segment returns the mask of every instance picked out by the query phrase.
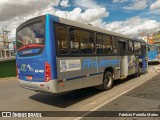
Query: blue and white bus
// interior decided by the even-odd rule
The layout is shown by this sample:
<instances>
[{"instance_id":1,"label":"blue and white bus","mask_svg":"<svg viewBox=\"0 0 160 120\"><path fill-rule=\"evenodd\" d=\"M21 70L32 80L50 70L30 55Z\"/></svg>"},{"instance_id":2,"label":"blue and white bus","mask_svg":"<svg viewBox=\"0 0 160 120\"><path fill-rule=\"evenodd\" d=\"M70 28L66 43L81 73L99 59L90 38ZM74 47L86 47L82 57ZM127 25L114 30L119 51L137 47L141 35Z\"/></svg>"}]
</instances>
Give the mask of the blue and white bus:
<instances>
[{"instance_id":1,"label":"blue and white bus","mask_svg":"<svg viewBox=\"0 0 160 120\"><path fill-rule=\"evenodd\" d=\"M160 62L160 46L157 44L148 44L148 62Z\"/></svg>"},{"instance_id":2,"label":"blue and white bus","mask_svg":"<svg viewBox=\"0 0 160 120\"><path fill-rule=\"evenodd\" d=\"M48 14L46 15L34 18L25 22L18 27L16 33L16 45L17 53L16 57L17 75L20 86L37 91L42 91L56 93L72 90L79 89L92 86L101 86L102 89L105 90L112 88L113 84L113 80L121 79L125 79L129 75L134 75L132 74L140 75L141 72L147 72L147 59L146 61L147 54L146 49L147 45L144 41L136 39L120 34L97 28L93 27L93 26L80 23L58 17Z\"/></svg>"}]
</instances>

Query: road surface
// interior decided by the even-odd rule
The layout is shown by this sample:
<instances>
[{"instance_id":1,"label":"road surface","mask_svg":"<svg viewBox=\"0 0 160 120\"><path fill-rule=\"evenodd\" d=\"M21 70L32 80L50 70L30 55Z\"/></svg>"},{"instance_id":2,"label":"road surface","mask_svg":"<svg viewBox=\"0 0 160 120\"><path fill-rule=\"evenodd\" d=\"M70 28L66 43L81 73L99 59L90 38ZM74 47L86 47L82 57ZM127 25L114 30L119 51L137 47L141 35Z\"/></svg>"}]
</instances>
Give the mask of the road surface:
<instances>
[{"instance_id":1,"label":"road surface","mask_svg":"<svg viewBox=\"0 0 160 120\"><path fill-rule=\"evenodd\" d=\"M150 80L154 76L158 74L153 70L152 66L151 66L148 73L144 74L139 77L129 77L128 79L114 82L115 85L111 90L107 91L103 91L105 92L92 88L86 88L84 89L71 91L57 94L45 93L39 93L19 87L18 82L15 80L1 80L0 83L0 111L94 111L104 106L108 103L112 101L131 90L138 86L139 86ZM83 114L78 112L76 113L70 113L72 117L63 117L63 114L59 113L62 117L62 118L58 117L54 119L79 119L85 114L87 113L84 112ZM79 116L80 118L75 118L75 116ZM46 119L53 119L51 118L45 118ZM13 120L17 118L11 118ZM28 118L24 118L22 119L26 119ZM43 120L44 118L40 118Z\"/></svg>"}]
</instances>

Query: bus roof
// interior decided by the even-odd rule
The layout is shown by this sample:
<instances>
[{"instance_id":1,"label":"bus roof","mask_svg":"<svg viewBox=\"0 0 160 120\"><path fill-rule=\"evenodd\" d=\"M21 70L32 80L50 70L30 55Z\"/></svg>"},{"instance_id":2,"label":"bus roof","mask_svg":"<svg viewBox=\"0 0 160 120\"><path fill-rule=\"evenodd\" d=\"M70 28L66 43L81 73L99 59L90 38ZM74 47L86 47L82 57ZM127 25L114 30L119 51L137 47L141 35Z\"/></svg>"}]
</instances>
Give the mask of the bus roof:
<instances>
[{"instance_id":1,"label":"bus roof","mask_svg":"<svg viewBox=\"0 0 160 120\"><path fill-rule=\"evenodd\" d=\"M141 42L145 42L146 41L137 38L131 37L126 36L128 35L121 34L114 32L99 28L93 27L95 26L85 24L78 22L66 19L59 17L60 23L61 23L73 26L82 28L95 31L108 34L116 36L123 38L129 39Z\"/></svg>"},{"instance_id":2,"label":"bus roof","mask_svg":"<svg viewBox=\"0 0 160 120\"><path fill-rule=\"evenodd\" d=\"M126 36L128 35L121 34L114 32L99 28L95 27L91 25L85 24L71 20L66 19L56 16L49 14L45 14L50 16L54 17L52 16L59 18L60 22L61 23L77 27L86 29L91 30L102 33L104 33L116 36L123 38L129 39L141 42L146 42L143 40L132 37ZM41 18L45 17L45 15L41 15L43 16L40 16L30 19L18 26L17 31L19 30L24 26L32 22L34 22L41 19Z\"/></svg>"}]
</instances>

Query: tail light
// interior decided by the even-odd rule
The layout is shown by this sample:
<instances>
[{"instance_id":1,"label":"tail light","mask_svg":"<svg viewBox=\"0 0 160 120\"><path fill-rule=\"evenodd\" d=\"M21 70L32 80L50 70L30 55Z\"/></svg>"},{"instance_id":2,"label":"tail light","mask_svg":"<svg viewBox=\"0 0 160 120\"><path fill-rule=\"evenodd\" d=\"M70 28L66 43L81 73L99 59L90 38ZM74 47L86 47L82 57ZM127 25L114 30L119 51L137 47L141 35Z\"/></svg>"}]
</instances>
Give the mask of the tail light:
<instances>
[{"instance_id":1,"label":"tail light","mask_svg":"<svg viewBox=\"0 0 160 120\"><path fill-rule=\"evenodd\" d=\"M47 82L51 80L51 71L50 64L46 62L45 65L45 82Z\"/></svg>"},{"instance_id":2,"label":"tail light","mask_svg":"<svg viewBox=\"0 0 160 120\"><path fill-rule=\"evenodd\" d=\"M18 68L16 64L16 76L18 79Z\"/></svg>"}]
</instances>

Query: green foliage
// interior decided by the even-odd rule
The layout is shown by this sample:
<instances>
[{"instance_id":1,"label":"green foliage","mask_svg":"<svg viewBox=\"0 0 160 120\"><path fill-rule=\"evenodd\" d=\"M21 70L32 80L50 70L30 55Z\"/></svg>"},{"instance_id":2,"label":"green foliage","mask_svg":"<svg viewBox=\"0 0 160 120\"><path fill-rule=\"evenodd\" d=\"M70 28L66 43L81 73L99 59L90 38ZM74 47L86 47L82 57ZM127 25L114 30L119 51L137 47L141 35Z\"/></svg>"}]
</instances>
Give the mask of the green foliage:
<instances>
[{"instance_id":1,"label":"green foliage","mask_svg":"<svg viewBox=\"0 0 160 120\"><path fill-rule=\"evenodd\" d=\"M15 77L16 75L16 62L17 61L14 60L10 61L0 62L0 78L9 77Z\"/></svg>"}]
</instances>

